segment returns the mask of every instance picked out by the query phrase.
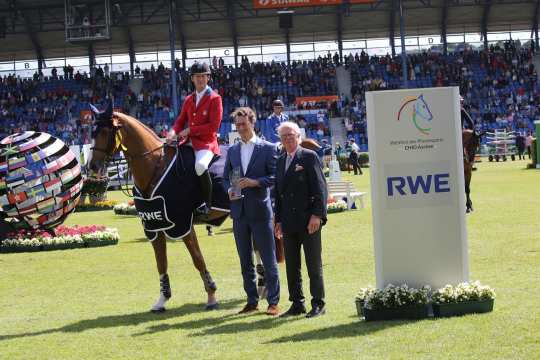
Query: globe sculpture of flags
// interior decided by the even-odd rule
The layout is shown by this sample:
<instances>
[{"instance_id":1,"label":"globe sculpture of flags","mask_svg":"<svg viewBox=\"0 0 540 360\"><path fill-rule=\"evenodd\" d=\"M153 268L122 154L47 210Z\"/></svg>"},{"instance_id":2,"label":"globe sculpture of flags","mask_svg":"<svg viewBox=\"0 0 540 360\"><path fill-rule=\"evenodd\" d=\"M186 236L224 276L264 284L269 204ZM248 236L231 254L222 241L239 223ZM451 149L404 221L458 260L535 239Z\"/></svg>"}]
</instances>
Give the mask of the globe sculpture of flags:
<instances>
[{"instance_id":1,"label":"globe sculpture of flags","mask_svg":"<svg viewBox=\"0 0 540 360\"><path fill-rule=\"evenodd\" d=\"M36 229L52 229L56 226L61 224L74 209L79 200L83 181L80 165L75 155L63 141L49 134L42 132L27 131L8 136L0 141L0 218L15 219L17 223L24 224L24 227Z\"/></svg>"}]
</instances>

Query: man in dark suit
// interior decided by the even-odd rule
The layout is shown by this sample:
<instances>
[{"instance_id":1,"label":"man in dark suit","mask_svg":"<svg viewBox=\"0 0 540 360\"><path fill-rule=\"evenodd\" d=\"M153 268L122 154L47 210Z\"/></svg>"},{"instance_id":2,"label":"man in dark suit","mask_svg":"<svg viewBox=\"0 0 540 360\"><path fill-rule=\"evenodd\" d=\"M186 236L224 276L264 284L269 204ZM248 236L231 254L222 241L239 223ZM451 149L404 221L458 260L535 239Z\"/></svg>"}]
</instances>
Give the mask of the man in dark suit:
<instances>
[{"instance_id":1,"label":"man in dark suit","mask_svg":"<svg viewBox=\"0 0 540 360\"><path fill-rule=\"evenodd\" d=\"M255 134L254 127L256 119L256 113L248 107L239 107L233 114L235 125L241 139L228 150L224 170L224 181L231 200L231 215L233 219L233 229L242 271L244 289L247 295L247 303L239 314L249 313L258 310L258 296L256 280L256 273L253 261L253 240L260 252L264 267L267 290L268 307L266 313L274 317L279 314L278 306L280 294L279 278L272 220L273 215L270 196L270 188L274 185L277 153L275 145L260 139Z\"/></svg>"},{"instance_id":2,"label":"man in dark suit","mask_svg":"<svg viewBox=\"0 0 540 360\"><path fill-rule=\"evenodd\" d=\"M310 283L310 288L312 309L305 317L315 317L325 313L324 290L321 254L321 228L326 222L326 215L327 189L320 159L314 151L300 147L300 130L297 124L290 122L284 122L279 126L278 130L284 150L277 163L276 178L275 229L277 237L283 235L289 295L289 299L293 304L282 316L300 315L306 312L302 287L301 268L301 247L303 246Z\"/></svg>"}]
</instances>

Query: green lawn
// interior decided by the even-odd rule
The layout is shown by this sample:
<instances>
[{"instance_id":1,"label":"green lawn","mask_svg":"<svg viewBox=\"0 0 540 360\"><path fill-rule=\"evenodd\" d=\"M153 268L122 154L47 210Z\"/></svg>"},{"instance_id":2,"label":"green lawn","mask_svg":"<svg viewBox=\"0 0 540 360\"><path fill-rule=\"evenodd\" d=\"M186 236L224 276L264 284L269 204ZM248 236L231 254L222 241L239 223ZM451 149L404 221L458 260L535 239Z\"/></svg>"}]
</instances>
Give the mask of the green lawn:
<instances>
[{"instance_id":1,"label":"green lawn","mask_svg":"<svg viewBox=\"0 0 540 360\"><path fill-rule=\"evenodd\" d=\"M183 243L169 243L169 270L173 293L168 312L157 315L147 312L158 294L158 281L151 247L146 241L137 218L114 216L111 211L74 214L68 220L68 224L102 223L119 229L122 238L118 246L24 254L0 254L0 359L253 359L289 358L304 359L386 358L519 359L540 358L540 171L524 170L526 162L489 163L483 162L474 174L472 195L476 211L468 217L471 279L478 279L496 289L497 297L493 313L440 320L367 322L357 319L354 298L358 288L375 283L370 204L368 198L367 209L331 215L323 235L324 248L323 252L328 311L322 318L288 320L269 318L262 313L250 316L235 315L244 302L240 270L229 221L212 237L207 237L203 227L198 227L201 246L212 274L219 288L220 311L208 312L203 311L206 295ZM351 177L360 190L369 190L369 175L367 170L363 176ZM288 306L284 264L280 266L282 285L282 307ZM121 194L113 193L110 198L121 198Z\"/></svg>"}]
</instances>

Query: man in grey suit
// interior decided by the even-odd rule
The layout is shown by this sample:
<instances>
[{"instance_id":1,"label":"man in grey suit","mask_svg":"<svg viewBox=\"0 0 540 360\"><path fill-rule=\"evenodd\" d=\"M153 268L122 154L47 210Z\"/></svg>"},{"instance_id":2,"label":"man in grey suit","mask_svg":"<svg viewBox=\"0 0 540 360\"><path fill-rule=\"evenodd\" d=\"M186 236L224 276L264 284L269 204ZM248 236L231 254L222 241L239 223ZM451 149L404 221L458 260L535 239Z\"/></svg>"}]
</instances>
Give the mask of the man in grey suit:
<instances>
[{"instance_id":1,"label":"man in grey suit","mask_svg":"<svg viewBox=\"0 0 540 360\"><path fill-rule=\"evenodd\" d=\"M325 314L324 288L321 253L321 228L326 222L326 215L327 189L320 159L315 151L300 147L300 129L296 123L288 122L282 122L278 129L284 151L277 161L275 195L275 230L278 237L283 235L289 295L292 306L282 316L300 315L306 312L305 301L302 288L301 267L301 249L303 246L309 278L312 310L305 316L311 318Z\"/></svg>"},{"instance_id":2,"label":"man in grey suit","mask_svg":"<svg viewBox=\"0 0 540 360\"><path fill-rule=\"evenodd\" d=\"M256 119L256 113L248 107L239 107L232 115L241 141L231 146L227 154L224 170L224 182L231 200L231 213L234 235L241 266L244 288L247 295L247 303L239 313L243 314L257 311L259 299L257 289L255 268L253 262L253 240L260 252L263 263L268 294L267 296L268 306L266 313L274 317L279 314L278 306L280 294L280 288L272 220L273 216L270 194L270 188L274 185L277 153L276 147L272 144L258 138L255 134L254 127Z\"/></svg>"}]
</instances>

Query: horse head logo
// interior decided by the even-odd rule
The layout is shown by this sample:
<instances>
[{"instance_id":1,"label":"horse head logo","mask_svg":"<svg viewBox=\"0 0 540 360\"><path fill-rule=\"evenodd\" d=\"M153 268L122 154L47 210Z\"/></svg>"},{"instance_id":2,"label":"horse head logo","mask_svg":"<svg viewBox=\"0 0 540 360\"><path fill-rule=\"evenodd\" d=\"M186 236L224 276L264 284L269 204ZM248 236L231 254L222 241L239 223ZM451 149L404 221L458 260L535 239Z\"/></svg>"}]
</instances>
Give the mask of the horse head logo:
<instances>
[{"instance_id":1,"label":"horse head logo","mask_svg":"<svg viewBox=\"0 0 540 360\"><path fill-rule=\"evenodd\" d=\"M410 104L412 111L411 120L414 125L419 132L425 135L429 135L431 130L431 123L433 116L430 110L428 105L423 96L422 93L419 97L411 97L405 98L403 103L400 108L398 114L398 121L402 120L401 119L401 114L405 107Z\"/></svg>"}]
</instances>

